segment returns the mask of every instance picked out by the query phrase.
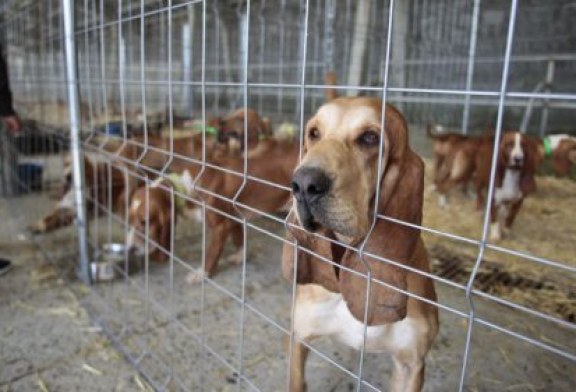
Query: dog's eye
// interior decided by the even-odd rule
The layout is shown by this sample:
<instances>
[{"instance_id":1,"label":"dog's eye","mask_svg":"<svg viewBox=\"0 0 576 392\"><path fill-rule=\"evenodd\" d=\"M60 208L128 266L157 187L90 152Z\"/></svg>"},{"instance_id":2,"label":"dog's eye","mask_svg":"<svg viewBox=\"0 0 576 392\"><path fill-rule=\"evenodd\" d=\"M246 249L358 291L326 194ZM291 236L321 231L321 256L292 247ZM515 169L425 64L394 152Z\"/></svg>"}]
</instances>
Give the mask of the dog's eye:
<instances>
[{"instance_id":1,"label":"dog's eye","mask_svg":"<svg viewBox=\"0 0 576 392\"><path fill-rule=\"evenodd\" d=\"M357 141L359 145L368 147L377 146L379 143L379 135L376 131L372 130L368 130L364 132L357 138Z\"/></svg>"},{"instance_id":2,"label":"dog's eye","mask_svg":"<svg viewBox=\"0 0 576 392\"><path fill-rule=\"evenodd\" d=\"M320 138L320 132L317 127L312 127L308 132L308 138L311 140L316 140Z\"/></svg>"}]
</instances>

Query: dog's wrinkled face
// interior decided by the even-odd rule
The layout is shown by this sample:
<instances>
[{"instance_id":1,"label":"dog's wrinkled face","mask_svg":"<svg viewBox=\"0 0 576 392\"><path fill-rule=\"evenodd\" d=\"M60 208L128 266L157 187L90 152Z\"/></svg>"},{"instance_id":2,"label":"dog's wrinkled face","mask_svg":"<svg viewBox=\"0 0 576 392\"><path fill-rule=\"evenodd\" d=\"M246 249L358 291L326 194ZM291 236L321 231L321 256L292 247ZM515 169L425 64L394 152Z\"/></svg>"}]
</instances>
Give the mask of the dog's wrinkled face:
<instances>
[{"instance_id":1,"label":"dog's wrinkled face","mask_svg":"<svg viewBox=\"0 0 576 392\"><path fill-rule=\"evenodd\" d=\"M294 173L292 185L296 213L300 223L306 230L315 231L321 226L352 239L362 237L367 233L371 220L371 207L377 183L378 163L380 139L384 137L384 149L386 149L386 136L381 129L381 106L375 99L337 99L321 107L313 118L307 123L304 136L305 155Z\"/></svg>"},{"instance_id":2,"label":"dog's wrinkled face","mask_svg":"<svg viewBox=\"0 0 576 392\"><path fill-rule=\"evenodd\" d=\"M170 215L170 205L165 203L170 201L166 198L167 192L159 188L149 188L149 193L147 198L145 187L141 187L133 194L129 208L129 221L130 229L126 240L126 244L129 250L134 252L138 255L151 254L157 250L159 245L167 249L169 245L168 241L169 237L170 223L169 219ZM149 239L147 246L145 239L146 234ZM158 251L159 255L165 253Z\"/></svg>"},{"instance_id":3,"label":"dog's wrinkled face","mask_svg":"<svg viewBox=\"0 0 576 392\"><path fill-rule=\"evenodd\" d=\"M528 139L518 132L513 132L504 134L501 141L500 148L504 165L511 169L522 169L525 159L526 152L528 149L527 145L529 141Z\"/></svg>"}]
</instances>

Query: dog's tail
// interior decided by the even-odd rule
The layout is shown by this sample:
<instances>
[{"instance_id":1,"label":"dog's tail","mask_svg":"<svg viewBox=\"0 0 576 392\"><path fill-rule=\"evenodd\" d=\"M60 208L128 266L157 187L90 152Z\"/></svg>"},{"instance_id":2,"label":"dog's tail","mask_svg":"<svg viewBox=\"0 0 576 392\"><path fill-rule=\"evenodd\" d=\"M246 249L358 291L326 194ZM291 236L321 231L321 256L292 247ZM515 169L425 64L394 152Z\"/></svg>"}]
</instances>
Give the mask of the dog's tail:
<instances>
[{"instance_id":1,"label":"dog's tail","mask_svg":"<svg viewBox=\"0 0 576 392\"><path fill-rule=\"evenodd\" d=\"M337 79L336 74L334 71L330 71L326 74L325 79L325 85L330 86L336 86L337 82ZM325 91L325 97L327 102L328 102L337 98L338 98L338 92L336 88L326 88Z\"/></svg>"}]
</instances>

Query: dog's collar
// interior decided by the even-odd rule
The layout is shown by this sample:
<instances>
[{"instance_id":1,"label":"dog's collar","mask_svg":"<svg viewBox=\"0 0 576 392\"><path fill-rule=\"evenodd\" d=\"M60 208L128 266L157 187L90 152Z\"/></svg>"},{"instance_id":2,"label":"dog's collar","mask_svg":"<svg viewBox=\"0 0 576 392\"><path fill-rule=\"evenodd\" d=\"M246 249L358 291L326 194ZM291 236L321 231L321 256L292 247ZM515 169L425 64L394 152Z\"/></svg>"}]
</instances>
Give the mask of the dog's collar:
<instances>
[{"instance_id":1,"label":"dog's collar","mask_svg":"<svg viewBox=\"0 0 576 392\"><path fill-rule=\"evenodd\" d=\"M216 128L211 126L204 126L200 124L198 124L195 126L195 130L199 132L203 132L209 135L216 136L218 132Z\"/></svg>"},{"instance_id":2,"label":"dog's collar","mask_svg":"<svg viewBox=\"0 0 576 392\"><path fill-rule=\"evenodd\" d=\"M175 191L182 195L175 195L176 211L182 211L185 207L186 203L186 199L182 196L187 194L187 190L181 176L177 173L171 173L167 175L168 180L172 183Z\"/></svg>"},{"instance_id":3,"label":"dog's collar","mask_svg":"<svg viewBox=\"0 0 576 392\"><path fill-rule=\"evenodd\" d=\"M545 154L545 156L551 156L552 154L552 148L550 139L548 137L544 137L542 140Z\"/></svg>"}]
</instances>

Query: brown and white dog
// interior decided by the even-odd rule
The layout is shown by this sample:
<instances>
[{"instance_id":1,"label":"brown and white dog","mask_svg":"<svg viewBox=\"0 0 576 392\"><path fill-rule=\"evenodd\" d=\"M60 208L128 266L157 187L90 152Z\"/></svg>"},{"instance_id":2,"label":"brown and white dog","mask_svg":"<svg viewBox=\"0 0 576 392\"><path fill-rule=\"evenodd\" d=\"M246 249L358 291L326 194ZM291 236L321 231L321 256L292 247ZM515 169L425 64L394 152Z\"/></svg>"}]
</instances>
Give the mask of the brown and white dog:
<instances>
[{"instance_id":1,"label":"brown and white dog","mask_svg":"<svg viewBox=\"0 0 576 392\"><path fill-rule=\"evenodd\" d=\"M243 157L223 157L215 161L214 165L239 173L239 175L209 167L198 181L198 186L208 192L197 191L196 196L202 198L207 205L205 217L209 232L209 238L204 269L190 274L187 279L189 283L198 282L206 276L210 277L216 272L219 260L224 249L227 239L231 235L235 246L239 249L229 258L236 263L241 263L243 254L242 243L243 235L241 223L235 221L224 215L243 216L247 219L254 217L253 209L266 213L274 213L282 210L289 200L291 194L288 190L251 179L256 178L288 188L295 167L298 159L299 149L298 143L293 141L279 141L267 140L265 149L258 148L258 152L247 159L247 175L253 178L248 178L244 185L242 176L244 161ZM235 209L231 200L237 196L237 203L251 207Z\"/></svg>"},{"instance_id":2,"label":"brown and white dog","mask_svg":"<svg viewBox=\"0 0 576 392\"><path fill-rule=\"evenodd\" d=\"M126 143L118 139L111 139L99 147L111 154L117 155L119 159L95 152L84 152L84 176L87 195L87 208L88 216L99 215L101 211L94 203L106 206L111 203L112 210L122 212L125 206L126 201L137 188L139 182L136 176L130 175L126 176L121 167L128 168L139 159L139 167L132 168L140 171L144 168L159 170L163 169L169 161L170 139L163 137L149 137L147 143L150 148L146 151L141 144L142 138L129 139ZM72 187L72 166L70 158L65 161L64 174L64 183L60 198L53 210L40 220L28 226L29 230L35 233L46 233L71 224L75 215L75 208L74 195ZM200 157L202 142L201 134L191 137L173 139L173 154L189 157ZM169 168L175 171L181 171L189 166L189 161L177 158L173 158ZM212 137L207 137L207 143L212 143ZM112 200L108 200L111 192Z\"/></svg>"},{"instance_id":3,"label":"brown and white dog","mask_svg":"<svg viewBox=\"0 0 576 392\"><path fill-rule=\"evenodd\" d=\"M101 206L109 206L113 209L120 208L124 200L126 187L135 186L132 179L126 177L124 172L112 163L101 159L95 154L84 154L84 172L86 197L86 208L89 217L101 212ZM70 159L66 160L64 170L64 182L60 198L53 210L36 222L27 226L31 232L36 234L49 232L72 224L75 216L76 206L75 202L72 175L72 165Z\"/></svg>"},{"instance_id":4,"label":"brown and white dog","mask_svg":"<svg viewBox=\"0 0 576 392\"><path fill-rule=\"evenodd\" d=\"M127 248L138 255L148 254L154 261L166 261L170 252L174 252L171 248L172 228L176 226L178 216L193 216L195 209L185 197L191 195L193 184L193 177L189 170L184 170L181 174L177 173L170 174L163 178L158 178L149 187L141 186L132 194L129 206L128 215L129 232L126 241ZM148 239L143 238L147 233ZM174 197L171 196L174 191Z\"/></svg>"},{"instance_id":5,"label":"brown and white dog","mask_svg":"<svg viewBox=\"0 0 576 392\"><path fill-rule=\"evenodd\" d=\"M156 260L163 261L167 259L170 248L171 229L177 225L172 219L172 201L170 189L174 189L187 196L192 196L194 181L203 166L198 162L175 157L169 165L169 169L172 173L148 187L144 185L137 189L131 197L129 213L130 230L126 241L128 248L141 254L146 253ZM275 163L281 151L271 147L277 141L270 139L262 140L264 122L255 111L241 109L222 120L213 121L208 125L217 128L218 137L213 139L211 135L206 136L205 160L211 164L242 171L243 160L239 155L244 139L244 116L248 117L248 146L264 156L259 160L250 159L250 165L266 166ZM199 134L191 138L174 140L173 149L176 154L197 160L201 159L203 136ZM200 212L194 204L177 196L174 219L179 215L198 220ZM207 184L211 191L218 193L227 191L215 184L224 177L223 173L209 167L200 184ZM139 163L144 166L156 168L166 163L167 155L152 149ZM225 235L221 238L214 237L213 244L209 249L208 260L209 271L214 270L219 255L213 257L215 244L224 245L226 241ZM221 220L212 213L207 213L209 227L218 226ZM241 245L242 231L232 230L235 244ZM148 250L143 238L148 226ZM237 261L242 255L240 250L232 259ZM265 188L261 196L266 197L270 195ZM264 159L271 159L269 164L264 163ZM169 144L165 144L162 150L166 149ZM225 196L232 198L234 194ZM165 143L171 142L166 138Z\"/></svg>"},{"instance_id":6,"label":"brown and white dog","mask_svg":"<svg viewBox=\"0 0 576 392\"><path fill-rule=\"evenodd\" d=\"M479 148L484 138L490 138L490 136L469 136L452 132L442 132L443 127L429 124L427 128L427 134L433 141L434 169L434 188L439 194L438 203L440 207L446 207L447 203L447 196L451 189L460 186L465 189L471 180L475 170L475 158Z\"/></svg>"},{"instance_id":7,"label":"brown and white dog","mask_svg":"<svg viewBox=\"0 0 576 392\"><path fill-rule=\"evenodd\" d=\"M539 159L537 143L533 138L518 132L505 132L498 147L498 155L494 186L495 186L490 214L491 223L490 234L490 239L496 241L502 239L502 220L504 224L504 230L508 231L513 223L525 197L536 190L535 173ZM476 159L477 170L476 175L477 208L481 209L484 203L483 191L488 188L489 184L494 141L486 139L480 147Z\"/></svg>"},{"instance_id":8,"label":"brown and white dog","mask_svg":"<svg viewBox=\"0 0 576 392\"><path fill-rule=\"evenodd\" d=\"M379 218L371 231L375 203L379 214L411 224L420 225L422 218L424 164L409 146L407 125L401 113L389 104L385 110L385 130L381 129L382 104L378 99L358 97L336 99L322 106L308 123L305 132L305 155L293 175L292 184L294 198L292 226L288 227L283 255L283 274L291 282L295 276L297 285L293 325L295 336L290 365L290 391L306 391L305 366L308 349L304 344L319 336L330 336L350 347L360 349L364 344L368 352L392 354L394 365L390 391L421 391L424 380L424 361L438 331L438 308L401 291L433 301L437 301L433 281L427 277L373 257L373 255L426 272L431 271L419 229ZM366 241L364 258L358 252L316 237L311 231L356 247ZM368 299L366 298L368 267L373 278ZM331 265L301 248L305 248L336 263ZM299 248L295 265L293 243L296 238ZM381 137L383 144L382 160L378 160ZM376 187L380 167L382 175L378 192ZM364 343L365 320L368 326Z\"/></svg>"},{"instance_id":9,"label":"brown and white dog","mask_svg":"<svg viewBox=\"0 0 576 392\"><path fill-rule=\"evenodd\" d=\"M576 137L565 134L552 134L538 140L538 149L540 161L544 161L545 157L552 156L552 166L556 175L561 176L568 175L576 164Z\"/></svg>"}]
</instances>

